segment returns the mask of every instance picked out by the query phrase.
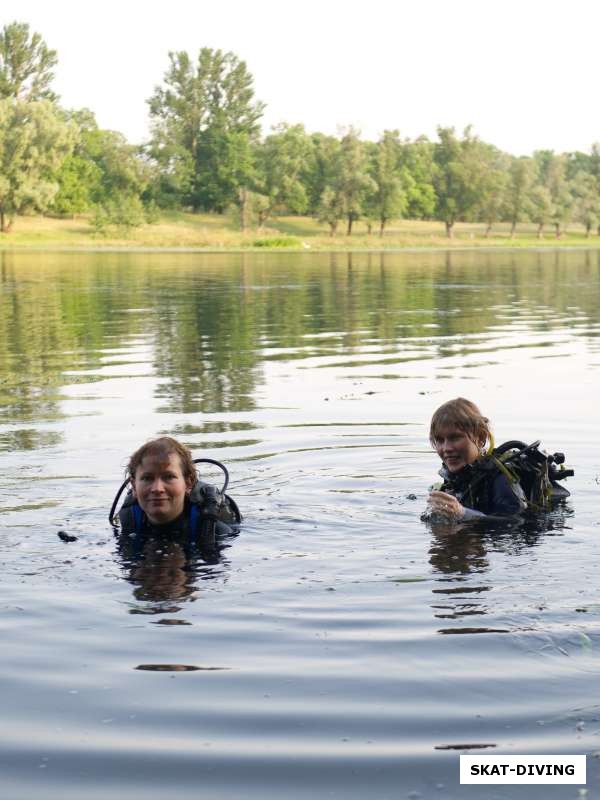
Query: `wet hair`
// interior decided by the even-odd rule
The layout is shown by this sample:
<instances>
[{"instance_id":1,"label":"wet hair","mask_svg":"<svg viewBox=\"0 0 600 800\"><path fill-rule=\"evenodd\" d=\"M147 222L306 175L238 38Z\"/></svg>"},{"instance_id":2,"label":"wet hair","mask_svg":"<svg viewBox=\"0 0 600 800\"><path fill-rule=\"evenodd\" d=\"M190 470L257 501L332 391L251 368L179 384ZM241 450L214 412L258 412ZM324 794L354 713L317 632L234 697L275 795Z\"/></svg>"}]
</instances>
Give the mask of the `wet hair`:
<instances>
[{"instance_id":1,"label":"wet hair","mask_svg":"<svg viewBox=\"0 0 600 800\"><path fill-rule=\"evenodd\" d=\"M437 436L442 429L450 426L454 426L463 432L478 446L483 446L492 436L489 419L485 417L474 403L464 398L459 397L445 403L434 412L431 422L429 436L430 443L435 449Z\"/></svg>"},{"instance_id":2,"label":"wet hair","mask_svg":"<svg viewBox=\"0 0 600 800\"><path fill-rule=\"evenodd\" d=\"M126 474L133 483L138 468L146 456L155 457L166 463L173 454L179 455L182 473L187 482L193 486L199 477L189 449L172 437L164 436L147 442L133 453L126 468Z\"/></svg>"}]
</instances>

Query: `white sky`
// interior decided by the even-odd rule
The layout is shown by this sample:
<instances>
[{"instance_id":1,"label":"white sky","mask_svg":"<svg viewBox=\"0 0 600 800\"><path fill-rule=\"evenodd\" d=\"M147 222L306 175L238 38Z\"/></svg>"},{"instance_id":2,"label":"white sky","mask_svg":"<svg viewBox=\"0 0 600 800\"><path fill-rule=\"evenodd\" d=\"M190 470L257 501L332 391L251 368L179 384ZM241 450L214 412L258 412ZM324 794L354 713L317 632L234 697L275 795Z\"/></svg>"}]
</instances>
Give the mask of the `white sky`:
<instances>
[{"instance_id":1,"label":"white sky","mask_svg":"<svg viewBox=\"0 0 600 800\"><path fill-rule=\"evenodd\" d=\"M90 107L102 127L122 131L132 143L148 138L147 100L167 70L169 50L186 50L195 56L202 45L232 51L246 62L254 78L256 97L266 103L265 130L277 122L304 123L308 130L335 134L339 126L356 125L365 138L374 139L386 128L398 128L403 136L412 138L424 133L434 139L437 124L460 128L470 123L481 138L515 154L530 154L534 149L586 150L600 138L599 61L600 2L594 0L364 0L308 0L295 4L278 0L70 0L23 0L0 9L0 26L15 21L26 22L58 51L59 63L54 86L66 108Z\"/></svg>"}]
</instances>

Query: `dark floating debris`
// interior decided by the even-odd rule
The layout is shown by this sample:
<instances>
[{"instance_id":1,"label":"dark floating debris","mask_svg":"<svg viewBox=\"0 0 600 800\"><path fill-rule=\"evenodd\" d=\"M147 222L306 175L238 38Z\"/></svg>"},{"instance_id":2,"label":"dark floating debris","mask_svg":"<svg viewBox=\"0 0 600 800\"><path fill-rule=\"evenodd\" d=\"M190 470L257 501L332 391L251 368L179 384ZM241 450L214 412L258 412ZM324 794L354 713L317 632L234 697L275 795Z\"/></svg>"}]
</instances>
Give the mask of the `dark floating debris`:
<instances>
[{"instance_id":1,"label":"dark floating debris","mask_svg":"<svg viewBox=\"0 0 600 800\"><path fill-rule=\"evenodd\" d=\"M437 632L444 635L461 634L471 634L494 633L508 634L512 631L505 629L499 629L480 627L482 628L474 627L465 627L461 628L439 629Z\"/></svg>"},{"instance_id":2,"label":"dark floating debris","mask_svg":"<svg viewBox=\"0 0 600 800\"><path fill-rule=\"evenodd\" d=\"M493 748L498 745L494 743L460 743L456 744L439 745L434 747L435 750L463 750L478 749Z\"/></svg>"},{"instance_id":3,"label":"dark floating debris","mask_svg":"<svg viewBox=\"0 0 600 800\"><path fill-rule=\"evenodd\" d=\"M67 543L77 541L78 537L70 534L65 531L61 530L59 531L58 531L57 535L62 541Z\"/></svg>"},{"instance_id":4,"label":"dark floating debris","mask_svg":"<svg viewBox=\"0 0 600 800\"><path fill-rule=\"evenodd\" d=\"M128 613L132 615L142 615L149 616L170 613L176 613L181 610L181 606L162 606L160 607L155 607L143 608L137 607L128 609Z\"/></svg>"},{"instance_id":5,"label":"dark floating debris","mask_svg":"<svg viewBox=\"0 0 600 800\"><path fill-rule=\"evenodd\" d=\"M406 496L406 499L413 501L418 499L416 494L412 493L411 493Z\"/></svg>"},{"instance_id":6,"label":"dark floating debris","mask_svg":"<svg viewBox=\"0 0 600 800\"><path fill-rule=\"evenodd\" d=\"M135 670L165 672L176 672L199 671L219 671L228 670L231 668L225 667L212 666L208 667L179 664L142 664L135 667Z\"/></svg>"},{"instance_id":7,"label":"dark floating debris","mask_svg":"<svg viewBox=\"0 0 600 800\"><path fill-rule=\"evenodd\" d=\"M171 619L165 618L152 622L152 624L172 626L184 625L192 625L192 623L182 619Z\"/></svg>"}]
</instances>

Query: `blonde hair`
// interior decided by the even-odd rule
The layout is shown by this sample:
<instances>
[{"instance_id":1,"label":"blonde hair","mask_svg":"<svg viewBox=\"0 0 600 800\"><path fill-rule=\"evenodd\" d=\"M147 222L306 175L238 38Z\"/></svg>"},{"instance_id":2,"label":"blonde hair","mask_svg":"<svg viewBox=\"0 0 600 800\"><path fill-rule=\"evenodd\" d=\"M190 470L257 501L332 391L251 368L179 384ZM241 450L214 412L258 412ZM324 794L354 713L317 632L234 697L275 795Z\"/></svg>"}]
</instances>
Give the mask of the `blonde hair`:
<instances>
[{"instance_id":1,"label":"blonde hair","mask_svg":"<svg viewBox=\"0 0 600 800\"><path fill-rule=\"evenodd\" d=\"M429 438L431 445L435 448L437 436L442 429L453 425L463 432L478 446L483 447L487 441L493 440L489 419L485 417L474 403L464 398L460 397L446 402L435 411L431 420Z\"/></svg>"},{"instance_id":2,"label":"blonde hair","mask_svg":"<svg viewBox=\"0 0 600 800\"><path fill-rule=\"evenodd\" d=\"M132 454L126 469L126 473L132 483L135 478L136 471L146 456L153 456L167 463L170 456L174 454L178 455L180 460L182 473L189 485L193 486L198 478L196 467L189 449L172 437L164 436L147 442Z\"/></svg>"}]
</instances>

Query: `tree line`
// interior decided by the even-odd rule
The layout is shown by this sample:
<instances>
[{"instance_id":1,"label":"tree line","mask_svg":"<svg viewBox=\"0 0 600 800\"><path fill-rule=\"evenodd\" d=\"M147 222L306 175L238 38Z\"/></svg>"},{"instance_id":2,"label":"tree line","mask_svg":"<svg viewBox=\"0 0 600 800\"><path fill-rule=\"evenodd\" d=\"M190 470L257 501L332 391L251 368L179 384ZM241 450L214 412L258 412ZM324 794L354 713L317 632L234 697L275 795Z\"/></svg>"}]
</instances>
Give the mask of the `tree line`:
<instances>
[{"instance_id":1,"label":"tree line","mask_svg":"<svg viewBox=\"0 0 600 800\"><path fill-rule=\"evenodd\" d=\"M283 213L309 215L327 225L332 236L342 229L350 236L355 221L364 220L369 230L383 235L391 219L439 220L451 238L456 221L483 222L489 236L495 223L508 222L513 237L519 223L535 223L540 238L550 225L558 238L572 221L583 225L588 236L594 231L600 235L600 144L594 144L589 151L558 154L546 149L522 158L509 154L478 138L469 127L459 134L452 127L439 127L435 142L424 136L409 141L396 130L385 130L377 141L365 141L352 126L336 136L307 132L302 124L281 124L262 136L260 124L265 105L255 98L253 79L244 61L232 53L203 47L194 59L186 51L169 52L167 70L148 101L151 126L149 142L132 146L121 133L100 128L91 110L64 110L51 88L58 55L25 23L13 22L0 32L0 230L7 233L17 215L33 212L69 216L87 213L98 232L112 225L133 226L155 219L162 208L224 213L234 208L242 229L252 225L263 227L272 216Z\"/></svg>"}]
</instances>

